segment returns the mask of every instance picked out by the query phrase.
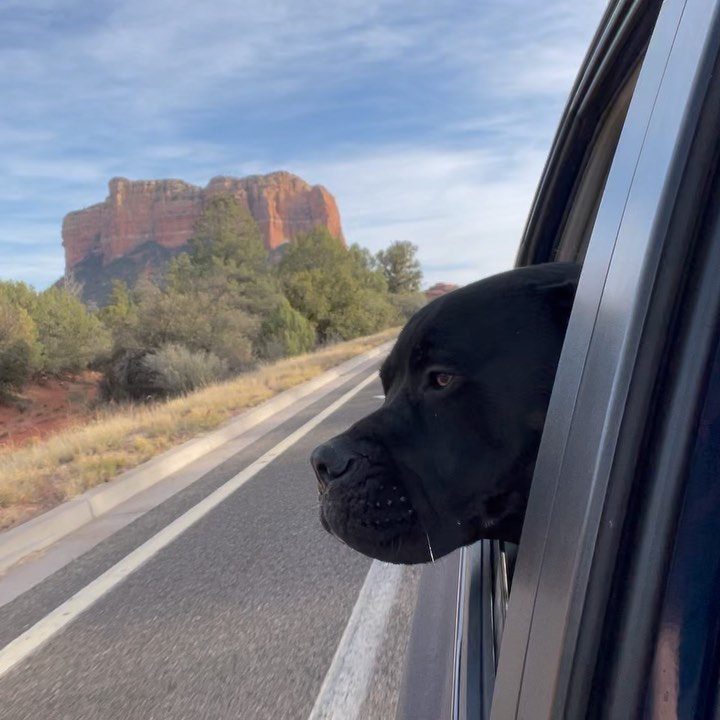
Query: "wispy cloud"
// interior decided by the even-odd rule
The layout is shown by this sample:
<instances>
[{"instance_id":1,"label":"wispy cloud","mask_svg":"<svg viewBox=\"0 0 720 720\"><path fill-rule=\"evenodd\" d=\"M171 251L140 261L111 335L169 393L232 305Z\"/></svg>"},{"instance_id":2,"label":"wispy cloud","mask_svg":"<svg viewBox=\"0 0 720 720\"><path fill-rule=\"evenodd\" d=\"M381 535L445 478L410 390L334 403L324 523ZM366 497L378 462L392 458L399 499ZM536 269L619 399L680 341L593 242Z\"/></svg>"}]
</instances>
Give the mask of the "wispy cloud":
<instances>
[{"instance_id":1,"label":"wispy cloud","mask_svg":"<svg viewBox=\"0 0 720 720\"><path fill-rule=\"evenodd\" d=\"M327 186L338 198L348 239L375 249L397 238L418 243L427 278L463 282L508 264L512 259L542 162L564 101L605 2L593 0L580 4L566 0L487 0L475 3L427 0L339 0L331 5L314 0L238 3L233 0L127 0L120 4L102 0L5 0L0 10L0 85L0 215L13 221L0 226L1 276L14 274L42 285L50 279L34 259L42 252L61 275L60 226L64 213L103 199L109 177L178 177L203 185L211 176L287 169ZM34 258L22 255L32 245Z\"/></svg>"},{"instance_id":2,"label":"wispy cloud","mask_svg":"<svg viewBox=\"0 0 720 720\"><path fill-rule=\"evenodd\" d=\"M376 251L396 240L409 240L418 245L426 282L449 281L464 283L511 266L544 157L540 152L495 153L488 149L470 151L397 148L379 148L373 156L360 152L340 160L299 166L303 175L313 180L321 181L333 188L340 207L347 238Z\"/></svg>"}]
</instances>

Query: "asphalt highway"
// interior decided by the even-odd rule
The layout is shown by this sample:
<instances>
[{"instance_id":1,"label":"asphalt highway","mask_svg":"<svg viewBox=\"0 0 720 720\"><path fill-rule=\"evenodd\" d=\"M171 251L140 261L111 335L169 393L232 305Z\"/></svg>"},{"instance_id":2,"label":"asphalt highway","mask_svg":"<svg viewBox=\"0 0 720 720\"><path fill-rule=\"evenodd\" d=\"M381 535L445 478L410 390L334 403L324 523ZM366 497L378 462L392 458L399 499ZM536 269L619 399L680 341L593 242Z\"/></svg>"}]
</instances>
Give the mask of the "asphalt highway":
<instances>
[{"instance_id":1,"label":"asphalt highway","mask_svg":"<svg viewBox=\"0 0 720 720\"><path fill-rule=\"evenodd\" d=\"M308 460L312 448L381 404L382 389L376 378L286 450L282 443L367 376L367 369L274 427L257 431L254 441L148 512L141 515L0 608L0 648L5 648L46 626L52 628L34 651L17 650L17 661L0 675L0 717L7 720L279 719L391 720L394 715L418 577L417 569L373 564L326 534L318 522L316 486ZM115 583L114 570L154 543L153 539L263 457L263 466L247 481ZM103 575L111 584L73 616L73 598L85 597ZM14 580L11 572L0 583ZM55 625L46 620L54 611ZM281 451L266 454L281 444Z\"/></svg>"}]
</instances>

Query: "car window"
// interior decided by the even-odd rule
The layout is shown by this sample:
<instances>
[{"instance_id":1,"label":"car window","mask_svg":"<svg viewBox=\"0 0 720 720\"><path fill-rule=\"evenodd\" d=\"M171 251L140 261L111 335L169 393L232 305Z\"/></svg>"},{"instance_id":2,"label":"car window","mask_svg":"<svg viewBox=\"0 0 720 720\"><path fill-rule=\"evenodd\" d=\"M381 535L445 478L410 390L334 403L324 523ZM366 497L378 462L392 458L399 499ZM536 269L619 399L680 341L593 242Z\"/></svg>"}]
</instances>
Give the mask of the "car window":
<instances>
[{"instance_id":1,"label":"car window","mask_svg":"<svg viewBox=\"0 0 720 720\"><path fill-rule=\"evenodd\" d=\"M677 163L682 169L661 207L668 220L648 311L643 320L643 339L633 358L636 377L624 402L625 409L604 504L604 519L612 519L620 532L609 531L604 521L593 546L593 565L587 592L582 626L573 657L572 688L587 688L586 668L595 665L590 700L580 690L571 695L571 716L622 719L630 716L686 719L711 716L717 690L720 630L720 546L717 541L720 494L720 297L716 268L720 265L720 144L717 130L720 119L720 52L714 46L703 64L683 130L686 155Z\"/></svg>"},{"instance_id":2,"label":"car window","mask_svg":"<svg viewBox=\"0 0 720 720\"><path fill-rule=\"evenodd\" d=\"M603 194L648 46L662 3L658 0L639 0L627 2L611 2L581 70L562 118L531 208L516 260L518 266L556 261L573 261L583 263ZM504 632L518 546L509 543L484 541L461 551L461 567L457 614L456 649L453 718L490 718L500 647Z\"/></svg>"},{"instance_id":3,"label":"car window","mask_svg":"<svg viewBox=\"0 0 720 720\"><path fill-rule=\"evenodd\" d=\"M639 63L606 109L584 159L584 167L568 208L567 217L554 249L552 259L558 261L583 262L604 188L639 72Z\"/></svg>"},{"instance_id":4,"label":"car window","mask_svg":"<svg viewBox=\"0 0 720 720\"><path fill-rule=\"evenodd\" d=\"M615 4L608 7L609 20L602 28L580 73L562 120L532 206L517 257L517 265L524 265L559 260L582 262L607 178L640 69L661 5L657 0Z\"/></svg>"},{"instance_id":5,"label":"car window","mask_svg":"<svg viewBox=\"0 0 720 720\"><path fill-rule=\"evenodd\" d=\"M536 257L535 262L556 261L583 262L608 175L637 80L643 54L633 64L626 78L599 110L593 109L597 124L590 140L573 162L581 167L574 186L570 188L564 207L564 220L560 224L561 228L549 257ZM517 551L517 545L496 541L493 545L494 599L493 606L496 658L502 636L512 580L512 572Z\"/></svg>"},{"instance_id":6,"label":"car window","mask_svg":"<svg viewBox=\"0 0 720 720\"><path fill-rule=\"evenodd\" d=\"M556 199L563 220L557 224L560 229L549 256L535 255L533 262L562 261L583 262L608 175L637 80L647 42L645 37L640 54L627 68L625 77L615 78L616 84L603 103L599 103L597 99L586 103L588 117L578 119L586 139L580 145L579 151L573 156L572 165L581 168L575 172L576 183L566 190L567 197ZM495 640L495 647L499 650L512 580L512 573L518 546L510 543L496 542L493 546L493 566L494 572L493 605ZM591 121L595 122L594 131L590 133L586 127ZM529 227L526 232L531 235L533 229Z\"/></svg>"},{"instance_id":7,"label":"car window","mask_svg":"<svg viewBox=\"0 0 720 720\"><path fill-rule=\"evenodd\" d=\"M625 720L636 715L646 691L658 607L665 581L666 547L673 538L687 456L702 397L698 402L717 315L720 250L715 239L706 246L705 215L719 204L707 192L717 165L718 96L717 14L708 22L707 5L679 1L665 4L628 113L595 226L546 427L534 484L503 641L492 712L494 717L592 717Z\"/></svg>"}]
</instances>

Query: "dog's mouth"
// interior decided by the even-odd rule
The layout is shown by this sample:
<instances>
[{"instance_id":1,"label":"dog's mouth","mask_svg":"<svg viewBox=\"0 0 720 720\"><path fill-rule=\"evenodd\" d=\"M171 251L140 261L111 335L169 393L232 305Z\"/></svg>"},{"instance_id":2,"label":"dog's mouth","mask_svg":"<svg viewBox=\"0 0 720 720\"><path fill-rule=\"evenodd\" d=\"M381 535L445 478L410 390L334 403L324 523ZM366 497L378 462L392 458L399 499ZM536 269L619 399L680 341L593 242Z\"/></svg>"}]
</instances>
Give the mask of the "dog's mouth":
<instances>
[{"instance_id":1,"label":"dog's mouth","mask_svg":"<svg viewBox=\"0 0 720 720\"><path fill-rule=\"evenodd\" d=\"M406 526L414 521L416 512L403 486L396 482L374 482L370 479L337 481L330 486L319 485L319 498L323 523L333 525L332 520L337 516L338 520L357 523L361 527L374 528L378 530L385 528L389 529Z\"/></svg>"},{"instance_id":2,"label":"dog's mouth","mask_svg":"<svg viewBox=\"0 0 720 720\"><path fill-rule=\"evenodd\" d=\"M321 523L326 530L354 549L373 558L396 563L421 562L429 559L424 533L419 525L417 512L404 485L399 481L371 475L359 476L338 478L328 485L321 483L319 495Z\"/></svg>"},{"instance_id":3,"label":"dog's mouth","mask_svg":"<svg viewBox=\"0 0 720 720\"><path fill-rule=\"evenodd\" d=\"M418 513L402 483L390 481L375 482L371 479L363 478L354 482L342 481L325 488L320 497L320 519L324 529L352 548L366 555L386 562L410 564L433 561L463 545L469 544L481 538L508 540L517 542L522 525L522 498L520 493L511 491L494 496L484 501L481 513L473 518L448 520L446 524L438 525L437 518L423 517L428 513Z\"/></svg>"},{"instance_id":4,"label":"dog's mouth","mask_svg":"<svg viewBox=\"0 0 720 720\"><path fill-rule=\"evenodd\" d=\"M317 476L321 525L330 533L352 548L368 556L387 562L409 564L432 561L481 538L517 541L522 524L523 500L519 492L510 491L460 506L448 496L446 504L441 497L425 492L426 481L407 467L401 468L387 455L379 463L369 451L361 453L355 448L349 450L338 441L331 441L331 445L314 454L313 465ZM413 484L408 488L407 479Z\"/></svg>"}]
</instances>

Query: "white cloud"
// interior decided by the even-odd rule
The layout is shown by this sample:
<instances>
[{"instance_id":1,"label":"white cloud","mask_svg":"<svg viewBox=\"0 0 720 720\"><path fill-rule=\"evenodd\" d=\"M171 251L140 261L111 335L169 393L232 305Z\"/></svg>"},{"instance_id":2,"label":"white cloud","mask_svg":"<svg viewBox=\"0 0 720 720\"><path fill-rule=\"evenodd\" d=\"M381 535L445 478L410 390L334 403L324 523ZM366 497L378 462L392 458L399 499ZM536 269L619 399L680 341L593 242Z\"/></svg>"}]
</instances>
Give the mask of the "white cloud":
<instances>
[{"instance_id":1,"label":"white cloud","mask_svg":"<svg viewBox=\"0 0 720 720\"><path fill-rule=\"evenodd\" d=\"M58 272L58 260L57 253L48 254L40 250L32 250L21 257L4 258L0 266L0 280L23 280L34 286L39 290L43 290L62 277L62 260L60 260L60 272ZM29 265L32 265L32 276L28 277Z\"/></svg>"},{"instance_id":2,"label":"white cloud","mask_svg":"<svg viewBox=\"0 0 720 720\"><path fill-rule=\"evenodd\" d=\"M45 100L64 107L83 101L97 111L122 108L123 112L167 117L168 110L193 107L201 100L224 101L216 92L232 90L233 97L251 99L298 96L321 81L331 88L363 73L369 64L390 63L447 70L447 85L477 86L483 95L490 89L529 90L535 93L557 90L553 83L567 81L577 65L578 46L582 50L604 2L596 0L583 3L581 12L569 0L509 2L495 0L469 5L455 1L441 6L426 0L404 5L390 0L340 0L330 5L313 0L249 4L218 0L199 3L188 0L128 0L103 15L99 13L73 31L46 34L42 46L20 47L13 41L0 51L0 64L14 68L15 76L45 87L44 99L21 91L19 100L29 104ZM105 99L114 107L103 108Z\"/></svg>"},{"instance_id":3,"label":"white cloud","mask_svg":"<svg viewBox=\"0 0 720 720\"><path fill-rule=\"evenodd\" d=\"M0 211L13 219L13 237L28 248L52 220L59 249L60 225L64 213L104 199L107 180L115 174L132 178L177 177L203 186L214 174L250 174L285 168L326 186L338 199L348 240L376 249L400 238L418 243L427 281L467 281L511 264L555 124L605 2L601 0L486 0L476 3L428 0L339 0L330 4L316 0L238 3L234 0L143 0L90 4L80 0L7 0L0 9L0 66L13 69L0 77L0 148ZM341 126L348 118L338 112L350 101L367 124ZM37 261L34 254L25 264L27 278ZM61 250L52 259L62 273ZM375 112L382 101L387 111Z\"/></svg>"},{"instance_id":4,"label":"white cloud","mask_svg":"<svg viewBox=\"0 0 720 720\"><path fill-rule=\"evenodd\" d=\"M0 280L23 280L43 289L63 275L64 259L63 249L60 243L60 234L56 226L43 223L32 223L31 221L22 225L22 232L18 233L15 225L3 222L0 226Z\"/></svg>"},{"instance_id":5,"label":"white cloud","mask_svg":"<svg viewBox=\"0 0 720 720\"><path fill-rule=\"evenodd\" d=\"M88 161L64 159L52 160L37 160L26 157L13 156L0 160L0 167L4 173L11 177L38 180L53 180L65 183L76 183L101 182L107 178L102 164Z\"/></svg>"},{"instance_id":6,"label":"white cloud","mask_svg":"<svg viewBox=\"0 0 720 720\"><path fill-rule=\"evenodd\" d=\"M463 283L511 267L544 159L540 153L517 153L509 157L484 150L472 152L406 148L379 148L373 156L358 154L339 161L300 165L296 170L310 181L321 182L331 189L338 201L347 240L361 244L375 251L397 240L410 240L419 246L419 257L425 270L425 284L441 281Z\"/></svg>"}]
</instances>

